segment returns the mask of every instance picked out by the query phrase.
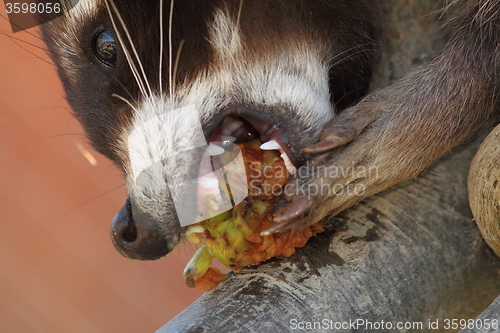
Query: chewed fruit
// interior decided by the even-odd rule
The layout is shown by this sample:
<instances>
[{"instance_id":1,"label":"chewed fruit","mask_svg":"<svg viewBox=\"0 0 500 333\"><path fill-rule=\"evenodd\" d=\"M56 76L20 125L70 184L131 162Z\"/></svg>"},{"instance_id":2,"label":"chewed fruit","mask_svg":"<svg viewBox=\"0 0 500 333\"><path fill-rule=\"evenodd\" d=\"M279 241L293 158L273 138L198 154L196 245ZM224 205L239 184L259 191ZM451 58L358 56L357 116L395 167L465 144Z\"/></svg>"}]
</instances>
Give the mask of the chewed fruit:
<instances>
[{"instance_id":1,"label":"chewed fruit","mask_svg":"<svg viewBox=\"0 0 500 333\"><path fill-rule=\"evenodd\" d=\"M323 231L322 222L317 223L305 229L282 232L264 236L260 234L272 225L274 208L276 199L280 196L282 188L288 180L289 175L285 164L277 150L260 150L261 140L254 140L243 144L238 144L244 160L248 187L248 196L230 211L199 223L189 226L186 232L185 237L188 241L197 245L204 244L194 255L187 265L184 271L184 278L187 285L205 291L211 289L220 282L226 279L227 275L220 272L217 268L211 267L212 259L217 258L222 264L236 272L240 271L244 267L264 261L277 256L289 257L295 252L295 248L304 246L309 238Z\"/></svg>"}]
</instances>

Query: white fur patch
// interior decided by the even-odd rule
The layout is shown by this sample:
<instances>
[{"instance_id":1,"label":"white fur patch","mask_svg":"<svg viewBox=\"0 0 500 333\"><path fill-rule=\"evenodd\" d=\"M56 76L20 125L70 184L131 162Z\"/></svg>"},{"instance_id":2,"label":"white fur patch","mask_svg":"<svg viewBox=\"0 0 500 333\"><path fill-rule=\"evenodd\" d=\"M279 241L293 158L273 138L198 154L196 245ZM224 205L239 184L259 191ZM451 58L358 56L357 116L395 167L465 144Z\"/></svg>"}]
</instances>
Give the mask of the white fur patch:
<instances>
[{"instance_id":1,"label":"white fur patch","mask_svg":"<svg viewBox=\"0 0 500 333\"><path fill-rule=\"evenodd\" d=\"M216 12L214 22L209 28L210 40L219 61L217 71L213 75L217 85L224 91L224 95L229 95L234 99L250 105L261 105L265 106L280 105L292 107L297 117L303 121L307 128L319 128L333 116L333 108L331 103L328 82L328 65L324 63L318 49L304 41L299 41L289 50L285 49L278 53L271 53L264 59L259 59L255 64L253 58L248 56L241 44L240 30L233 18L222 10Z\"/></svg>"},{"instance_id":2,"label":"white fur patch","mask_svg":"<svg viewBox=\"0 0 500 333\"><path fill-rule=\"evenodd\" d=\"M221 10L218 10L215 15L212 25L211 42L214 47L218 52L219 56L221 56L226 59L231 59L237 54L241 47L241 42L239 30L234 21Z\"/></svg>"},{"instance_id":3,"label":"white fur patch","mask_svg":"<svg viewBox=\"0 0 500 333\"><path fill-rule=\"evenodd\" d=\"M141 117L136 117L136 124L128 137L128 152L129 152L131 172L135 179L145 170L151 166L164 160L168 160L174 156L198 147L202 147L207 145L201 125L198 113L193 105L173 110L169 110L163 105L163 101L160 99L152 103L147 103L141 109L143 115L151 115L156 114L153 118L149 119ZM156 188L161 189L165 187L165 182L152 182L148 184L150 188ZM184 131L179 131L178 128L185 129ZM147 110L152 107L154 110Z\"/></svg>"}]
</instances>

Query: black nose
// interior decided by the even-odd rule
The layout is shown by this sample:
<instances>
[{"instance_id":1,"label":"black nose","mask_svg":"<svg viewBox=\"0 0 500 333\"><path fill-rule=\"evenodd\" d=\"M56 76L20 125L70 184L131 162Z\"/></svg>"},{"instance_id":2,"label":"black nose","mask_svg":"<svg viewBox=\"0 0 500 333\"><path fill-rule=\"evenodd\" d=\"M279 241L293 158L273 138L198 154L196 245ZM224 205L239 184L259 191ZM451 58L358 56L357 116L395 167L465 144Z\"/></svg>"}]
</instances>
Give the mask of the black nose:
<instances>
[{"instance_id":1,"label":"black nose","mask_svg":"<svg viewBox=\"0 0 500 333\"><path fill-rule=\"evenodd\" d=\"M129 196L124 205L115 216L111 224L111 228L110 232L113 243L118 252L127 258L147 260L152 260L160 258L164 256L170 252L169 245L165 237L161 235L158 223L144 213L139 209L135 208Z\"/></svg>"}]
</instances>

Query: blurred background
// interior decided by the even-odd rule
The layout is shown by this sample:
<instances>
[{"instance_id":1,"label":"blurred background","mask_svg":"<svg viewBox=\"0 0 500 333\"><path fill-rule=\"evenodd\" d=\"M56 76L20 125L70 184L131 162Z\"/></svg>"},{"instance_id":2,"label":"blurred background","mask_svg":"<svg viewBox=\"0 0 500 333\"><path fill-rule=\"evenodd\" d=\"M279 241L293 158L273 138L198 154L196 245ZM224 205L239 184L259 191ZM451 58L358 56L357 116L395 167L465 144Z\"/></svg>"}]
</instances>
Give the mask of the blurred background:
<instances>
[{"instance_id":1,"label":"blurred background","mask_svg":"<svg viewBox=\"0 0 500 333\"><path fill-rule=\"evenodd\" d=\"M59 81L35 29L13 34L6 19L0 16L0 332L153 332L193 302L202 293L186 287L182 279L182 269L195 250L191 247L183 247L163 259L153 262L143 262L126 259L117 253L110 240L109 231L110 222L125 200L126 193L120 174L112 164L92 150L86 142L78 122L72 118Z\"/></svg>"}]
</instances>

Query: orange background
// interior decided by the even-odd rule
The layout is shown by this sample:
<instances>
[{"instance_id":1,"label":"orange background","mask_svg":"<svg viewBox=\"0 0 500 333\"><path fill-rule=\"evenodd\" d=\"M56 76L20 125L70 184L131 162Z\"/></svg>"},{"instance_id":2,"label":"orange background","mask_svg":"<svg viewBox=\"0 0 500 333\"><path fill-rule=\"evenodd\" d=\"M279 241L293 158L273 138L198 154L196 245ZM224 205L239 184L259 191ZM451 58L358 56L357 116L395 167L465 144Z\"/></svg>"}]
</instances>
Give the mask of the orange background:
<instances>
[{"instance_id":1,"label":"orange background","mask_svg":"<svg viewBox=\"0 0 500 333\"><path fill-rule=\"evenodd\" d=\"M125 200L125 191L120 174L112 164L92 150L86 142L78 122L71 116L53 65L44 51L35 29L13 34L5 17L0 17L0 332L153 332L195 300L202 293L186 288L181 276L183 267L194 251L192 247L185 247L156 262L142 262L123 258L115 251L109 236L110 222ZM84 149L88 149L97 162L94 167L84 155Z\"/></svg>"}]
</instances>

